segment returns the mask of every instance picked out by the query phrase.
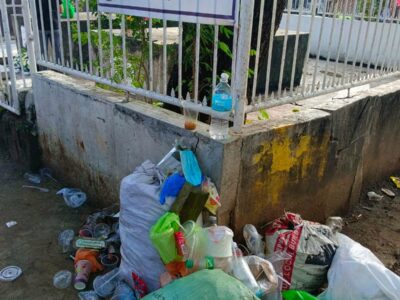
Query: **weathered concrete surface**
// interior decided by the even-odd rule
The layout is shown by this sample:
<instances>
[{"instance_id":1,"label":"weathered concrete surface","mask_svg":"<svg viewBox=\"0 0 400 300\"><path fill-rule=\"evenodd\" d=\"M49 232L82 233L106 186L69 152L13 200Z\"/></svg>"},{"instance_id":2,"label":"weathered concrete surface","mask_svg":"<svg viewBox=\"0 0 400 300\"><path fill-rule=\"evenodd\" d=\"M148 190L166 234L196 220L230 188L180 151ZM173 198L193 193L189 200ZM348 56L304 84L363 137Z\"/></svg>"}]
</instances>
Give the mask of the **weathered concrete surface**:
<instances>
[{"instance_id":1,"label":"weathered concrete surface","mask_svg":"<svg viewBox=\"0 0 400 300\"><path fill-rule=\"evenodd\" d=\"M244 132L241 159L241 177L234 218L236 231L240 231L243 225L250 222L261 225L281 215L284 210L298 212L309 220L324 221L327 216L345 213L359 198L362 187L376 182L400 171L400 80L371 88L372 89L349 99L333 99L337 94L327 95L299 102L295 105L286 105L268 110L272 120L259 124L248 125Z\"/></svg>"},{"instance_id":2,"label":"weathered concrete surface","mask_svg":"<svg viewBox=\"0 0 400 300\"><path fill-rule=\"evenodd\" d=\"M238 234L246 222L261 225L281 215L285 209L301 213L304 218L320 221L331 215L345 213L359 198L362 187L400 171L400 101L399 80L377 86L352 98L342 99L336 94L322 96L298 102L297 105L285 105L268 110L271 120L245 126L242 134L222 143L211 140L207 134L208 126L202 123L196 133L189 132L183 129L183 116L136 100L125 104L123 96L96 88L92 83L50 72L34 75L35 99L40 141L43 151L43 161L56 171L57 177L64 179L69 185L80 187L88 191L90 197L102 204L118 201L119 181L147 158L157 163L177 139L183 138L196 149L198 158L203 171L215 181L220 190L223 205L219 213L219 223L231 225Z\"/></svg>"},{"instance_id":3,"label":"weathered concrete surface","mask_svg":"<svg viewBox=\"0 0 400 300\"><path fill-rule=\"evenodd\" d=\"M227 182L237 183L237 171L228 171L239 167L229 168L229 161L240 156L234 139L224 144L211 140L207 132L208 126L201 124L195 134L183 129L184 119L181 115L137 101L124 104L124 97L95 87L92 83L48 71L34 76L35 96L40 142L43 152L43 162L56 171L57 176L63 179L70 185L84 188L91 197L102 204L118 201L120 180L131 172L146 159L157 162L171 149L175 141L183 139L186 144L194 147L204 173L212 178L221 189L221 193L226 203L222 212L227 214L221 218L228 220L234 205L236 190L228 187Z\"/></svg>"}]
</instances>

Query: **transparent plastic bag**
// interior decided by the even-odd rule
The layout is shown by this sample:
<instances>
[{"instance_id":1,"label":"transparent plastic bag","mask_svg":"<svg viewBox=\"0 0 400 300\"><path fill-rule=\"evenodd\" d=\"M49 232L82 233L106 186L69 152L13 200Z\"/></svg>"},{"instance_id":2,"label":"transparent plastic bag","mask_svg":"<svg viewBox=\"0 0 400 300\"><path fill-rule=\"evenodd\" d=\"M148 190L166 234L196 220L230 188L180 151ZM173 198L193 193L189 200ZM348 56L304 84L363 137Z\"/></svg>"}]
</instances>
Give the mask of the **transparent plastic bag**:
<instances>
[{"instance_id":1,"label":"transparent plastic bag","mask_svg":"<svg viewBox=\"0 0 400 300\"><path fill-rule=\"evenodd\" d=\"M244 258L248 265L251 271L264 295L266 294L270 294L274 292L278 289L279 280L274 268L271 262L260 257L256 256L246 256Z\"/></svg>"},{"instance_id":2,"label":"transparent plastic bag","mask_svg":"<svg viewBox=\"0 0 400 300\"><path fill-rule=\"evenodd\" d=\"M265 256L265 244L262 239L262 237L258 232L254 225L248 224L246 224L243 229L243 235L246 242L247 247L253 255L261 256Z\"/></svg>"},{"instance_id":3,"label":"transparent plastic bag","mask_svg":"<svg viewBox=\"0 0 400 300\"><path fill-rule=\"evenodd\" d=\"M57 192L57 195L62 195L67 206L74 208L77 208L81 206L86 202L87 198L86 194L79 189L76 189L64 188Z\"/></svg>"}]
</instances>

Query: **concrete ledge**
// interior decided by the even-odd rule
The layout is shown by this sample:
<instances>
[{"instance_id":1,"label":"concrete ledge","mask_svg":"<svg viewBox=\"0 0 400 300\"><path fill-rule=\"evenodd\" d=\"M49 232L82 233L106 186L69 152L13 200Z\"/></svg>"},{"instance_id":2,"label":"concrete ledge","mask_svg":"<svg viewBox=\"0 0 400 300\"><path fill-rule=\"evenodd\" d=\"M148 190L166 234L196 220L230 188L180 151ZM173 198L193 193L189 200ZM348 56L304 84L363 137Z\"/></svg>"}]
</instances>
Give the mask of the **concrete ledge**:
<instances>
[{"instance_id":1,"label":"concrete ledge","mask_svg":"<svg viewBox=\"0 0 400 300\"><path fill-rule=\"evenodd\" d=\"M44 162L56 171L56 176L64 180L71 186L81 187L88 192L91 200L103 205L118 201L119 181L147 158L157 163L177 139L183 138L196 149L199 161L205 174L211 177L220 189L222 207L219 212L219 224L230 224L238 234L246 223L261 225L281 215L285 209L295 211L312 220L323 221L326 217L346 212L359 198L362 187L400 171L400 80L378 85L349 99L338 99L337 94L327 95L269 109L270 120L245 126L242 134L222 143L209 139L207 124L201 124L195 133L183 129L183 116L139 101L124 103L124 96L97 88L91 83L48 71L34 75L33 82L40 141Z\"/></svg>"}]
</instances>

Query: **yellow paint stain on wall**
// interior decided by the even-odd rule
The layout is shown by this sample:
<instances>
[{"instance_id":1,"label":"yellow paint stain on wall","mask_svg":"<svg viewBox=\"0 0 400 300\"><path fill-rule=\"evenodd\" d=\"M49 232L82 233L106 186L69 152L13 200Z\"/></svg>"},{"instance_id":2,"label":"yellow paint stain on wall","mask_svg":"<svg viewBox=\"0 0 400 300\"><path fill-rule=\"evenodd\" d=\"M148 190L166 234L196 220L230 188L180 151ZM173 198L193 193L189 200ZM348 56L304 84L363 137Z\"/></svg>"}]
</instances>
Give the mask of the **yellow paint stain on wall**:
<instances>
[{"instance_id":1,"label":"yellow paint stain on wall","mask_svg":"<svg viewBox=\"0 0 400 300\"><path fill-rule=\"evenodd\" d=\"M253 165L258 165L257 172L260 176L253 187L255 191L258 195L265 193L271 204L275 205L279 202L283 189L288 188L302 178L307 178L307 176L318 176L319 180L323 178L327 162L329 139L329 135L325 135L321 142L317 142L317 138L307 135L303 135L298 138L291 138L287 133L286 128L277 130L277 136L272 140L261 145L261 151L253 155L252 160ZM293 181L293 177L289 178L292 172L298 173L296 182ZM269 160L272 161L269 170L265 171L265 165ZM309 171L317 169L317 174Z\"/></svg>"}]
</instances>

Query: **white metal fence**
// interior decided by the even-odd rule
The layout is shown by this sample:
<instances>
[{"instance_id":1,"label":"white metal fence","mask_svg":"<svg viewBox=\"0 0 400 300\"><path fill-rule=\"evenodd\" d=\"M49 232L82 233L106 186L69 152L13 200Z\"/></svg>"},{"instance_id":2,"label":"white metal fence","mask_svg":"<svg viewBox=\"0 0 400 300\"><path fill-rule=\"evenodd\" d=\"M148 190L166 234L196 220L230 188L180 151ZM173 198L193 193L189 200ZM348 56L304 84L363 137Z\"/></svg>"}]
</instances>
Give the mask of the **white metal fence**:
<instances>
[{"instance_id":1,"label":"white metal fence","mask_svg":"<svg viewBox=\"0 0 400 300\"><path fill-rule=\"evenodd\" d=\"M393 0L343 0L339 1L317 0L293 0L286 3L276 0L235 0L234 23L221 25L198 20L192 23L179 19L174 21L165 16L158 19L126 15L119 13L98 12L97 0L66 0L61 3L57 0L22 0L22 7L12 0L11 9L20 8L24 16L27 46L32 65L36 63L39 68L47 68L94 81L103 86L133 94L144 99L182 107L184 101L191 101L199 111L207 115L211 115L210 102L221 71L231 73L234 102L234 127L239 132L245 122L246 115L266 108L331 91L349 88L373 80L397 74L400 66L399 44L400 38L398 11L393 5ZM7 53L12 44L12 35L7 33L7 5L1 2L3 25L2 43ZM6 76L17 77L11 64ZM20 39L16 35L15 40L18 45ZM18 49L18 57L22 55ZM15 103L9 103L12 108Z\"/></svg>"}]
</instances>

